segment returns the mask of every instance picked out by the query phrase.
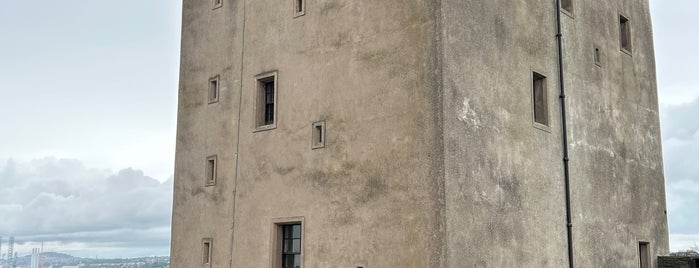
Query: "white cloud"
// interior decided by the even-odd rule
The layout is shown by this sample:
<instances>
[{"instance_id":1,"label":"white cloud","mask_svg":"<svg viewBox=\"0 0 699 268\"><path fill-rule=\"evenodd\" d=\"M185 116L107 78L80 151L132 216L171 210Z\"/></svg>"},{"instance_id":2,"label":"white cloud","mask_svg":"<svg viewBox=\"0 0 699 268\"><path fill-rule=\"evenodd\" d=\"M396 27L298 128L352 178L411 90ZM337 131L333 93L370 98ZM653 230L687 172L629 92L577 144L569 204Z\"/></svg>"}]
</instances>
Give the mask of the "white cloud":
<instances>
[{"instance_id":1,"label":"white cloud","mask_svg":"<svg viewBox=\"0 0 699 268\"><path fill-rule=\"evenodd\" d=\"M670 242L671 246L670 250L673 252L684 251L691 249L695 249L695 250L699 251L699 234L670 234Z\"/></svg>"},{"instance_id":2,"label":"white cloud","mask_svg":"<svg viewBox=\"0 0 699 268\"><path fill-rule=\"evenodd\" d=\"M28 162L6 161L0 168L0 217L0 235L5 237L15 235L18 243L29 245L33 242L46 241L62 245L87 245L91 253L108 252L120 253L117 249L127 250L147 247L152 251L168 255L169 241L169 231L172 202L172 179L162 182L144 175L140 170L126 169L113 173L108 170L87 169L79 160L45 158ZM78 248L63 248L67 251L85 252Z\"/></svg>"}]
</instances>

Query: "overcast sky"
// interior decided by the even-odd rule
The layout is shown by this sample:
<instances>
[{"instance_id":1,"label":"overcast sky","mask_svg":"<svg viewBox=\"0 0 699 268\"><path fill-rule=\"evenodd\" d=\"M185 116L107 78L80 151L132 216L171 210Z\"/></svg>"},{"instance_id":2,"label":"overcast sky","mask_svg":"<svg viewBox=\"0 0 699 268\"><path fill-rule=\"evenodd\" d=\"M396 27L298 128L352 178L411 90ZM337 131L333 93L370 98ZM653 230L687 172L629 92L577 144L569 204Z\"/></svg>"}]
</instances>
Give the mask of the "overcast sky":
<instances>
[{"instance_id":1,"label":"overcast sky","mask_svg":"<svg viewBox=\"0 0 699 268\"><path fill-rule=\"evenodd\" d=\"M670 233L670 245L672 251L685 250L699 243L699 66L699 53L697 49L699 44L699 0L651 0L651 11L653 22L658 81L658 89L662 132L668 218Z\"/></svg>"},{"instance_id":2,"label":"overcast sky","mask_svg":"<svg viewBox=\"0 0 699 268\"><path fill-rule=\"evenodd\" d=\"M2 253L6 253L8 236L15 235L20 243L16 248L27 255L42 240L47 241L45 250L66 252L80 256L121 257L152 255L169 255L170 222L174 157L181 15L181 1L171 0L86 0L38 1L0 0L0 236L5 236Z\"/></svg>"},{"instance_id":3,"label":"overcast sky","mask_svg":"<svg viewBox=\"0 0 699 268\"><path fill-rule=\"evenodd\" d=\"M7 236L16 235L19 244L15 247L24 255L43 240L47 251L59 251L87 257L125 257L169 254L169 243L177 95L181 1L174 0L32 1L0 0L0 150L0 234L4 240L2 253L6 252ZM669 219L672 250L686 249L699 241L699 129L699 54L696 47L699 42L699 0L651 0L656 50Z\"/></svg>"}]
</instances>

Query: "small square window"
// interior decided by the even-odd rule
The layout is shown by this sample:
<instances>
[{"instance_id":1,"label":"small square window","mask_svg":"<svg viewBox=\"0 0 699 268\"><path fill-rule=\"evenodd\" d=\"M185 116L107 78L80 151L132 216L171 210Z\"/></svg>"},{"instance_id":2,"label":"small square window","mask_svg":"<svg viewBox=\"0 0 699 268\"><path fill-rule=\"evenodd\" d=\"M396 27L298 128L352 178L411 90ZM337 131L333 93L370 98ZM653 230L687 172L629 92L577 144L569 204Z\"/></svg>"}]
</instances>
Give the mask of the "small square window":
<instances>
[{"instance_id":1,"label":"small square window","mask_svg":"<svg viewBox=\"0 0 699 268\"><path fill-rule=\"evenodd\" d=\"M208 92L208 102L209 104L218 102L219 98L219 87L220 89L219 82L219 76L216 76L209 79Z\"/></svg>"},{"instance_id":2,"label":"small square window","mask_svg":"<svg viewBox=\"0 0 699 268\"><path fill-rule=\"evenodd\" d=\"M538 73L534 72L533 75L532 93L533 99L533 112L534 122L545 126L549 126L548 109L547 98L546 81L546 77Z\"/></svg>"},{"instance_id":3,"label":"small square window","mask_svg":"<svg viewBox=\"0 0 699 268\"><path fill-rule=\"evenodd\" d=\"M277 94L278 90L277 81L277 72L273 72L256 76L257 82L255 112L255 131L266 130L276 128L277 112Z\"/></svg>"},{"instance_id":4,"label":"small square window","mask_svg":"<svg viewBox=\"0 0 699 268\"><path fill-rule=\"evenodd\" d=\"M223 0L213 0L213 8L211 9L216 9L222 7L223 3Z\"/></svg>"},{"instance_id":5,"label":"small square window","mask_svg":"<svg viewBox=\"0 0 699 268\"><path fill-rule=\"evenodd\" d=\"M570 14L574 13L573 12L573 0L561 0L561 7L562 9Z\"/></svg>"},{"instance_id":6,"label":"small square window","mask_svg":"<svg viewBox=\"0 0 699 268\"><path fill-rule=\"evenodd\" d=\"M629 20L629 19L622 15L619 15L620 38L620 42L621 50L628 53L631 53L632 49L631 40L631 26Z\"/></svg>"},{"instance_id":7,"label":"small square window","mask_svg":"<svg viewBox=\"0 0 699 268\"><path fill-rule=\"evenodd\" d=\"M294 14L293 16L294 18L305 15L305 0L290 0L294 2L293 7Z\"/></svg>"},{"instance_id":8,"label":"small square window","mask_svg":"<svg viewBox=\"0 0 699 268\"><path fill-rule=\"evenodd\" d=\"M213 243L213 239L211 238L204 238L202 244L202 263L205 265L210 265L212 260L212 255L213 247L212 249Z\"/></svg>"},{"instance_id":9,"label":"small square window","mask_svg":"<svg viewBox=\"0 0 699 268\"><path fill-rule=\"evenodd\" d=\"M205 186L213 186L216 184L217 172L217 157L218 156L214 155L206 158L206 179Z\"/></svg>"},{"instance_id":10,"label":"small square window","mask_svg":"<svg viewBox=\"0 0 699 268\"><path fill-rule=\"evenodd\" d=\"M325 147L325 138L326 134L325 127L325 123L324 121L320 121L312 124L312 149L316 149Z\"/></svg>"}]
</instances>

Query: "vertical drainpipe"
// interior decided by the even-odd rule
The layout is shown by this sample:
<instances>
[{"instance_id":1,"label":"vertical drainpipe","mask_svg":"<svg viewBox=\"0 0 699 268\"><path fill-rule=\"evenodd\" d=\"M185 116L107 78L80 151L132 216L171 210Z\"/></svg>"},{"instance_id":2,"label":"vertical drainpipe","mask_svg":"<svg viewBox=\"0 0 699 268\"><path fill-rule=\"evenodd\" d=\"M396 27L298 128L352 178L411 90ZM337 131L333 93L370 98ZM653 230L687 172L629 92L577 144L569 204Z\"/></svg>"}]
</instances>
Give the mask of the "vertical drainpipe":
<instances>
[{"instance_id":1,"label":"vertical drainpipe","mask_svg":"<svg viewBox=\"0 0 699 268\"><path fill-rule=\"evenodd\" d=\"M246 0L242 0L242 5L243 21L242 26L240 54L240 88L238 102L236 133L235 154L235 167L233 183L233 201L232 212L231 233L229 265L229 268L233 267L234 233L235 229L234 228L236 219L235 214L237 190L237 182L239 171L239 154L240 138L242 102L244 66L244 55L245 41L246 5Z\"/></svg>"},{"instance_id":2,"label":"vertical drainpipe","mask_svg":"<svg viewBox=\"0 0 699 268\"><path fill-rule=\"evenodd\" d=\"M568 140L566 114L564 76L562 31L561 22L561 0L556 0L556 14L557 32L556 36L557 40L559 77L561 118L562 126L563 156L565 189L566 221L569 268L574 268L572 233L571 199L569 163Z\"/></svg>"}]
</instances>

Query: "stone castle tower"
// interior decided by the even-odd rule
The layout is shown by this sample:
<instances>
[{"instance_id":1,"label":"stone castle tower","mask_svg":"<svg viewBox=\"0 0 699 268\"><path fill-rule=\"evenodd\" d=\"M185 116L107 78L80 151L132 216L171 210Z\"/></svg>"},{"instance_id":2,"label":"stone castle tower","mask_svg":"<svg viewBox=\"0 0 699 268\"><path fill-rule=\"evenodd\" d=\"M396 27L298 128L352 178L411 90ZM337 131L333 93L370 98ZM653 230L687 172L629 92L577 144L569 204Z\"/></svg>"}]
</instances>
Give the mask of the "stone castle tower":
<instances>
[{"instance_id":1,"label":"stone castle tower","mask_svg":"<svg viewBox=\"0 0 699 268\"><path fill-rule=\"evenodd\" d=\"M212 267L261 268L556 267L654 267L656 256L669 253L653 46L648 1L617 0L601 1L563 0L559 1L461 0L184 0L171 261L173 268Z\"/></svg>"}]
</instances>

